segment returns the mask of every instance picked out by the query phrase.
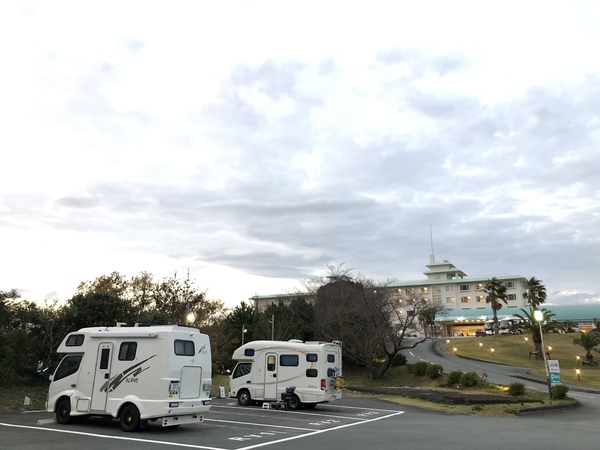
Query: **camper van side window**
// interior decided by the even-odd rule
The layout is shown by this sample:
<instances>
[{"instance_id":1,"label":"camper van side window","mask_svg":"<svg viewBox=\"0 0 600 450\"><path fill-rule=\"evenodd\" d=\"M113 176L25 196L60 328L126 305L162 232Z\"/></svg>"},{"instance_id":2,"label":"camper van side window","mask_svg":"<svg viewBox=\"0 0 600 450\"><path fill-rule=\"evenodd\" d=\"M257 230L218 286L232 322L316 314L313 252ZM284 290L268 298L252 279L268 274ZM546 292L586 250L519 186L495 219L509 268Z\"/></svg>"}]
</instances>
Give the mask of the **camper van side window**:
<instances>
[{"instance_id":1,"label":"camper van side window","mask_svg":"<svg viewBox=\"0 0 600 450\"><path fill-rule=\"evenodd\" d=\"M251 357L255 355L255 350L252 348L246 348L244 352L244 356L246 356Z\"/></svg>"},{"instance_id":2,"label":"camper van side window","mask_svg":"<svg viewBox=\"0 0 600 450\"><path fill-rule=\"evenodd\" d=\"M318 356L317 354L313 354L309 353L307 354L306 355L306 361L309 362L317 362L318 360Z\"/></svg>"},{"instance_id":3,"label":"camper van side window","mask_svg":"<svg viewBox=\"0 0 600 450\"><path fill-rule=\"evenodd\" d=\"M336 362L335 361L335 354L328 354L327 357L327 362L332 363Z\"/></svg>"},{"instance_id":4,"label":"camper van side window","mask_svg":"<svg viewBox=\"0 0 600 450\"><path fill-rule=\"evenodd\" d=\"M281 355L280 358L280 366L298 366L299 364L299 359L298 355Z\"/></svg>"},{"instance_id":5,"label":"camper van side window","mask_svg":"<svg viewBox=\"0 0 600 450\"><path fill-rule=\"evenodd\" d=\"M195 354L194 342L185 340L174 340L175 348L175 354L181 356L194 356Z\"/></svg>"},{"instance_id":6,"label":"camper van side window","mask_svg":"<svg viewBox=\"0 0 600 450\"><path fill-rule=\"evenodd\" d=\"M309 377L318 377L318 370L316 369L307 369L306 372L306 376Z\"/></svg>"},{"instance_id":7,"label":"camper van side window","mask_svg":"<svg viewBox=\"0 0 600 450\"><path fill-rule=\"evenodd\" d=\"M118 359L122 361L131 361L135 359L136 352L137 348L137 342L123 342L120 346L119 354Z\"/></svg>"},{"instance_id":8,"label":"camper van side window","mask_svg":"<svg viewBox=\"0 0 600 450\"><path fill-rule=\"evenodd\" d=\"M233 373L232 376L233 379L246 375L250 373L252 368L252 363L239 363L235 368Z\"/></svg>"},{"instance_id":9,"label":"camper van side window","mask_svg":"<svg viewBox=\"0 0 600 450\"><path fill-rule=\"evenodd\" d=\"M59 380L75 373L78 371L82 359L82 355L69 355L64 358L61 362L54 375L53 382Z\"/></svg>"},{"instance_id":10,"label":"camper van side window","mask_svg":"<svg viewBox=\"0 0 600 450\"><path fill-rule=\"evenodd\" d=\"M66 346L80 346L83 344L84 340L84 335L80 334L73 334L75 335L70 335L67 339Z\"/></svg>"}]
</instances>

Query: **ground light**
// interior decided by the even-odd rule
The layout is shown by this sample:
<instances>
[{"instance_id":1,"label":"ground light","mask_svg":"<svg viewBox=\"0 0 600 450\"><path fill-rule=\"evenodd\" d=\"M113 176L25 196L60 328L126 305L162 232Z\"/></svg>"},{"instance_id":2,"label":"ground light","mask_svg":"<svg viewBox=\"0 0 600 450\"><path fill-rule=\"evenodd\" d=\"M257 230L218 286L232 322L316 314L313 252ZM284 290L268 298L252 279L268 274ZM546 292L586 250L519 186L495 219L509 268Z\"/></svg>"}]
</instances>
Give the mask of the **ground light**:
<instances>
[{"instance_id":1,"label":"ground light","mask_svg":"<svg viewBox=\"0 0 600 450\"><path fill-rule=\"evenodd\" d=\"M543 316L543 312L537 309L534 313L534 319L538 322L541 341L542 354L545 367L546 376L548 388L549 398L552 398L552 394L548 367L546 357L544 350L543 336L541 323L544 318Z\"/></svg>"},{"instance_id":2,"label":"ground light","mask_svg":"<svg viewBox=\"0 0 600 450\"><path fill-rule=\"evenodd\" d=\"M494 356L495 349L493 348L491 348L490 351L491 351L491 355Z\"/></svg>"},{"instance_id":3,"label":"ground light","mask_svg":"<svg viewBox=\"0 0 600 450\"><path fill-rule=\"evenodd\" d=\"M482 350L483 345L484 344L480 342L480 344L479 342L480 350Z\"/></svg>"},{"instance_id":4,"label":"ground light","mask_svg":"<svg viewBox=\"0 0 600 450\"><path fill-rule=\"evenodd\" d=\"M580 381L580 369L576 369L576 372L578 381Z\"/></svg>"}]
</instances>

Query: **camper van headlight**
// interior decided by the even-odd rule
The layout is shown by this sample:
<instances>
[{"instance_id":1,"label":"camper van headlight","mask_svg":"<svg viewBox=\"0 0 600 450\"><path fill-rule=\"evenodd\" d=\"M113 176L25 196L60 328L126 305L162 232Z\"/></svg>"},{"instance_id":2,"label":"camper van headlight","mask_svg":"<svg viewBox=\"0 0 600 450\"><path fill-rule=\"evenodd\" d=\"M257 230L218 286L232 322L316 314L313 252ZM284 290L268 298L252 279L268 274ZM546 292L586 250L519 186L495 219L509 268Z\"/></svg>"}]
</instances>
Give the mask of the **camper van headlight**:
<instances>
[{"instance_id":1,"label":"camper van headlight","mask_svg":"<svg viewBox=\"0 0 600 450\"><path fill-rule=\"evenodd\" d=\"M203 386L203 391L210 392L210 391L212 388L212 383L204 383Z\"/></svg>"}]
</instances>

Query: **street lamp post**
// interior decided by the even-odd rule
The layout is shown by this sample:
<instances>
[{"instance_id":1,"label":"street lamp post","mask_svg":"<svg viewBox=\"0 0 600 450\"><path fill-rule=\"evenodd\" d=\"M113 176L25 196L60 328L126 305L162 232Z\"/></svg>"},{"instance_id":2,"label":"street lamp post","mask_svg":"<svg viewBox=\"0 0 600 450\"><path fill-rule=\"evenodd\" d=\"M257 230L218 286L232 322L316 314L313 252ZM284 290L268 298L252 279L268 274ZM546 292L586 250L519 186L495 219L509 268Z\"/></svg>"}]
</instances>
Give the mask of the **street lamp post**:
<instances>
[{"instance_id":1,"label":"street lamp post","mask_svg":"<svg viewBox=\"0 0 600 450\"><path fill-rule=\"evenodd\" d=\"M541 323L543 319L543 312L539 310L534 310L534 317L537 322L538 321L540 335L541 341L542 354L545 368L547 382L548 388L549 397L551 400L552 396L551 386L548 367L544 350L544 346L542 328Z\"/></svg>"},{"instance_id":2,"label":"street lamp post","mask_svg":"<svg viewBox=\"0 0 600 450\"><path fill-rule=\"evenodd\" d=\"M244 344L245 333L247 332L247 330L245 327L245 324L243 324L242 327L242 347Z\"/></svg>"}]
</instances>

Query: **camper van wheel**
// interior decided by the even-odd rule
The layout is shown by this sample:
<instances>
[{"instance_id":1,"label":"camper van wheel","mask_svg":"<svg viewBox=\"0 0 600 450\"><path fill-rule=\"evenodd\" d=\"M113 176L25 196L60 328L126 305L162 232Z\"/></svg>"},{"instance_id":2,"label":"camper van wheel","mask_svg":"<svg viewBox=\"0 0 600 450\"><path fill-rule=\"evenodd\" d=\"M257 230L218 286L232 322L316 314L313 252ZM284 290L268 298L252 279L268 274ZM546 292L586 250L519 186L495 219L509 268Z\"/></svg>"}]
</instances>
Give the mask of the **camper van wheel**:
<instances>
[{"instance_id":1,"label":"camper van wheel","mask_svg":"<svg viewBox=\"0 0 600 450\"><path fill-rule=\"evenodd\" d=\"M132 404L127 404L122 410L120 416L120 422L122 430L127 432L138 431L140 428L140 415L139 411L136 406Z\"/></svg>"},{"instance_id":2,"label":"camper van wheel","mask_svg":"<svg viewBox=\"0 0 600 450\"><path fill-rule=\"evenodd\" d=\"M63 424L67 424L71 422L71 408L70 399L66 398L62 398L64 399L60 400L56 408L56 418L58 423Z\"/></svg>"},{"instance_id":3,"label":"camper van wheel","mask_svg":"<svg viewBox=\"0 0 600 450\"><path fill-rule=\"evenodd\" d=\"M287 399L288 407L292 410L300 409L301 403L299 399L296 395L292 395L291 397Z\"/></svg>"},{"instance_id":4,"label":"camper van wheel","mask_svg":"<svg viewBox=\"0 0 600 450\"><path fill-rule=\"evenodd\" d=\"M246 406L250 405L252 401L251 398L249 391L245 390L242 390L238 392L238 403L243 406Z\"/></svg>"}]
</instances>

